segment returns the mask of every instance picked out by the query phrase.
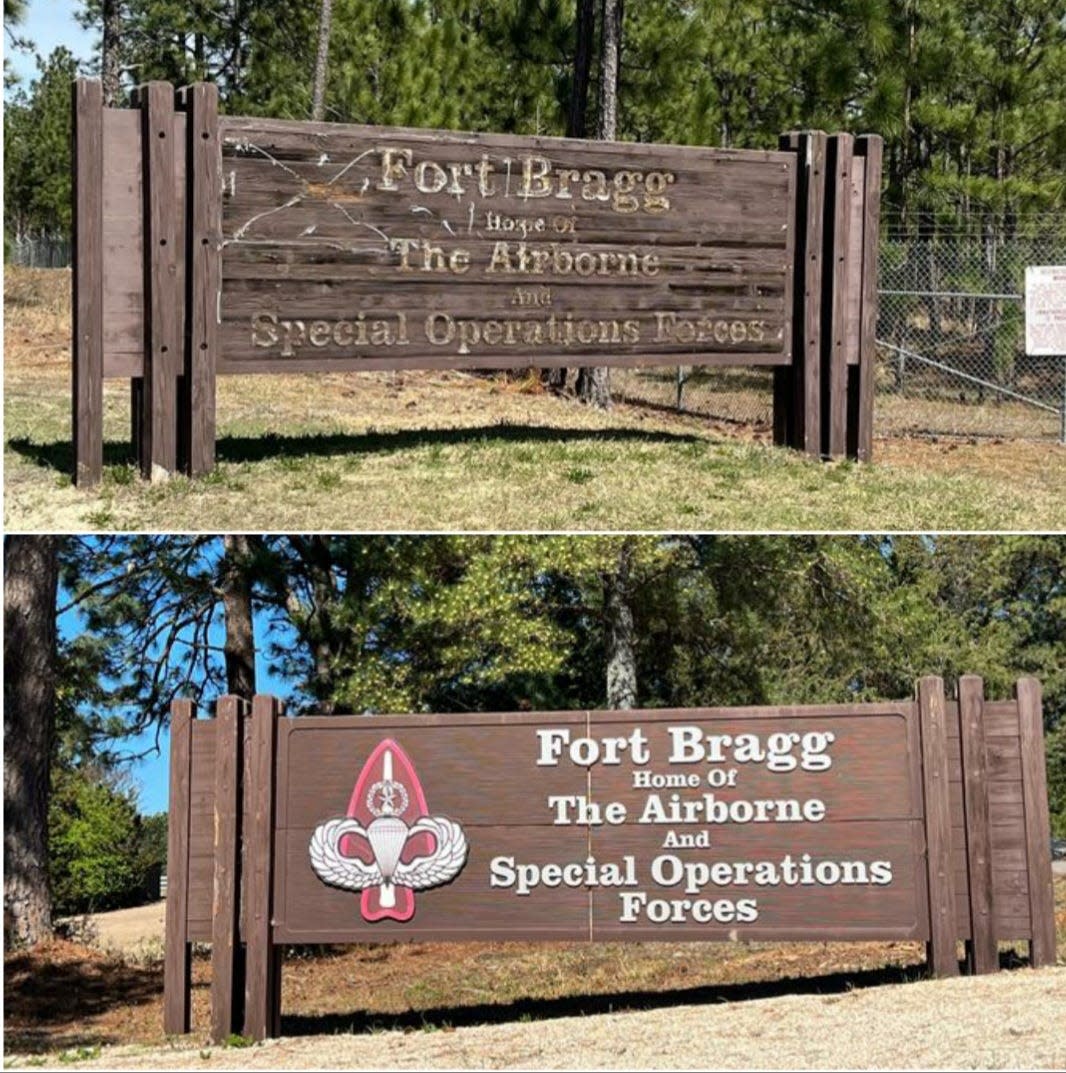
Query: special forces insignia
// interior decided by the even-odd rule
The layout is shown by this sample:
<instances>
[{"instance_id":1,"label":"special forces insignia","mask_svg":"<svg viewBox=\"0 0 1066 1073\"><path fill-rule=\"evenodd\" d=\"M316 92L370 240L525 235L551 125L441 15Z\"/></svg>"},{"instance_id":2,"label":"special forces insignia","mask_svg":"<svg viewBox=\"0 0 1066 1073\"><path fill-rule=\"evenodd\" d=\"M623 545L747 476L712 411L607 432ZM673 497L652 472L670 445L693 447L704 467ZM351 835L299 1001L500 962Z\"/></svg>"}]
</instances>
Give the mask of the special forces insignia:
<instances>
[{"instance_id":1,"label":"special forces insignia","mask_svg":"<svg viewBox=\"0 0 1066 1073\"><path fill-rule=\"evenodd\" d=\"M309 849L312 868L324 883L347 890L361 891L360 907L363 918L370 923L388 918L403 922L411 919L415 911L415 891L437 887L454 880L466 863L468 844L461 825L447 818L430 816L421 784L409 758L394 740L382 740L365 763L356 782L345 817L325 821L314 830Z\"/></svg>"}]
</instances>

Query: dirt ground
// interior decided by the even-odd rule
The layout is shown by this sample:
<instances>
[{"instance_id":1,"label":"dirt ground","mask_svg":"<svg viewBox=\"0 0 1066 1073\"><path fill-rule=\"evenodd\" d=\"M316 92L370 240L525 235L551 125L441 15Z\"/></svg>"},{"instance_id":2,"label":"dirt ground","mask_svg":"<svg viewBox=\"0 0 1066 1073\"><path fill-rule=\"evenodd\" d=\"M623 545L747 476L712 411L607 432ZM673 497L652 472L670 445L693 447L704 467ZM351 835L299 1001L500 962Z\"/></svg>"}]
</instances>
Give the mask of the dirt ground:
<instances>
[{"instance_id":1,"label":"dirt ground","mask_svg":"<svg viewBox=\"0 0 1066 1073\"><path fill-rule=\"evenodd\" d=\"M461 1026L428 1022L424 1026L356 1034L334 1031L246 1046L212 1047L191 1043L76 1050L50 1060L9 1060L5 1065L115 1069L215 1068L222 1069L420 1069L453 1068L609 1069L620 1068L690 1069L949 1068L998 1069L1066 1069L1066 968L1033 971L1022 969L986 977L909 983L883 987L833 989L829 993L793 994L718 1002L697 995L695 1004L680 995L670 1007Z\"/></svg>"},{"instance_id":2,"label":"dirt ground","mask_svg":"<svg viewBox=\"0 0 1066 1073\"><path fill-rule=\"evenodd\" d=\"M162 1030L161 903L78 921L93 944L60 940L29 953L5 956L4 1065L150 1068L495 1067L595 1068L642 1067L794 1068L887 1066L985 1068L1066 1068L1066 875L1056 875L1059 968L1034 972L1023 965L1024 947L1001 947L1001 974L940 982L924 981L924 949L919 943L419 943L288 949L283 973L282 1040L247 1049L240 1038L221 1048L208 1042L210 957L198 948L193 960L192 1034L168 1041Z\"/></svg>"}]
</instances>

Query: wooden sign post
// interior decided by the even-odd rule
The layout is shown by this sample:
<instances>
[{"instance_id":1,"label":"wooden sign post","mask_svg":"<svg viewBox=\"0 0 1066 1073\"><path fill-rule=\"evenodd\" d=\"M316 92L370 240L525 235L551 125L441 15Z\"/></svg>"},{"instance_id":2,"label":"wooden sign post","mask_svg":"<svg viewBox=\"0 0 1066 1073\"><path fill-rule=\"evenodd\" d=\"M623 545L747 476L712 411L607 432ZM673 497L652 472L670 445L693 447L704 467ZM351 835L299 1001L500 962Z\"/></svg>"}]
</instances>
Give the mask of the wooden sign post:
<instances>
[{"instance_id":1,"label":"wooden sign post","mask_svg":"<svg viewBox=\"0 0 1066 1073\"><path fill-rule=\"evenodd\" d=\"M165 1006L167 1032L189 1031L189 944L212 942L212 1034L216 1040L238 1031L259 1039L279 1033L282 945L410 940L915 940L927 943L929 970L943 977L959 973L959 942L971 972L996 971L999 940L1028 940L1032 965L1052 964L1055 956L1048 822L1038 683L1025 678L1010 702L987 702L979 678L964 677L956 701L947 701L939 677L919 681L915 700L851 705L405 716L283 718L278 700L260 695L248 710L234 698L221 698L214 719L196 719L188 702L177 702L173 713Z\"/></svg>"},{"instance_id":2,"label":"wooden sign post","mask_svg":"<svg viewBox=\"0 0 1066 1073\"><path fill-rule=\"evenodd\" d=\"M115 376L131 380L133 450L146 478L208 473L215 460L215 377L227 374L662 364L772 367L775 371L775 441L817 456L870 458L881 140L873 136L792 134L774 151L733 150L345 125L219 116L216 87L198 83L179 92L159 81L140 88L130 109L104 108L98 83L80 79L74 86L75 232L74 433L77 483L99 482L102 465L102 380Z\"/></svg>"}]
</instances>

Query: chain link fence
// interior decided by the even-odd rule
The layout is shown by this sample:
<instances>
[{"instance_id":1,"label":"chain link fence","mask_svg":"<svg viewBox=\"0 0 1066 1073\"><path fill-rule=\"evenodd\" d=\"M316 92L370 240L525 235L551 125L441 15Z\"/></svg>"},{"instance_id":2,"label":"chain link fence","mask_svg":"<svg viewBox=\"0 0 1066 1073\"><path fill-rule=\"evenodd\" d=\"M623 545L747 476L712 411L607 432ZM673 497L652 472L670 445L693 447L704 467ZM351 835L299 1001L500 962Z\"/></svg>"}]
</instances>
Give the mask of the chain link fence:
<instances>
[{"instance_id":1,"label":"chain link fence","mask_svg":"<svg viewBox=\"0 0 1066 1073\"><path fill-rule=\"evenodd\" d=\"M1027 217L1004 234L1003 219L973 217L951 227L931 220L925 228L911 220L904 235L902 221L886 218L880 257L880 297L875 428L877 435L991 437L1029 439L1060 439L1066 430L1066 357L1030 357L1025 354L1024 280L1026 265L1066 265L1066 219L1050 215ZM772 426L772 374L768 369L650 368L612 371L612 388L617 399L698 415L768 434Z\"/></svg>"},{"instance_id":2,"label":"chain link fence","mask_svg":"<svg viewBox=\"0 0 1066 1073\"><path fill-rule=\"evenodd\" d=\"M1061 214L1036 215L1013 222L1007 234L1002 217L970 217L945 225L944 221L885 218L880 256L880 295L875 430L881 436L952 436L1066 440L1066 356L1032 357L1025 355L1024 278L1026 265L1066 265L1066 218ZM726 369L696 366L613 369L611 390L617 399L668 411L692 413L767 436L772 428L772 370L756 368ZM7 236L6 262L34 268L69 267L72 247L66 236L41 234Z\"/></svg>"},{"instance_id":3,"label":"chain link fence","mask_svg":"<svg viewBox=\"0 0 1066 1073\"><path fill-rule=\"evenodd\" d=\"M64 268L71 266L72 246L70 239L61 235L37 234L26 233L10 236L5 235L5 263L31 268Z\"/></svg>"}]
</instances>

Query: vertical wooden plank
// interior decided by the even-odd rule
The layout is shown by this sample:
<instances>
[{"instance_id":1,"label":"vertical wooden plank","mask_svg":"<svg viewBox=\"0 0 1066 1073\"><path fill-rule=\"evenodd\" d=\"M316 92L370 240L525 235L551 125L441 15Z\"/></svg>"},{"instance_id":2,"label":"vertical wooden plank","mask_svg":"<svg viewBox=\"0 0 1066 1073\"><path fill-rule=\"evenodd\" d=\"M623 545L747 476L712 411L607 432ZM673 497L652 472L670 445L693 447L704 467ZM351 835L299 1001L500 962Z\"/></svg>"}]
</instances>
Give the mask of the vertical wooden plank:
<instances>
[{"instance_id":1,"label":"vertical wooden plank","mask_svg":"<svg viewBox=\"0 0 1066 1073\"><path fill-rule=\"evenodd\" d=\"M775 374L775 437L787 438L791 445L814 457L820 456L822 448L821 414L822 396L821 376L822 288L824 209L826 182L826 135L818 130L782 135L780 148L793 150L798 154L793 286L792 339L792 365ZM792 388L788 399L788 383Z\"/></svg>"},{"instance_id":2,"label":"vertical wooden plank","mask_svg":"<svg viewBox=\"0 0 1066 1073\"><path fill-rule=\"evenodd\" d=\"M1050 824L1043 734L1042 695L1040 683L1032 678L1022 678L1016 683L1015 696L1018 704L1029 894L1032 935L1030 942L1030 964L1039 967L1055 964L1055 932L1053 882L1050 855Z\"/></svg>"},{"instance_id":3,"label":"vertical wooden plank","mask_svg":"<svg viewBox=\"0 0 1066 1073\"><path fill-rule=\"evenodd\" d=\"M129 460L144 472L147 465L145 458L144 427L144 380L142 375L130 379L130 445ZM130 108L140 110L143 98L140 87L134 87L129 93ZM143 219L143 196L142 198L142 221ZM142 307L142 318L145 311Z\"/></svg>"},{"instance_id":4,"label":"vertical wooden plank","mask_svg":"<svg viewBox=\"0 0 1066 1073\"><path fill-rule=\"evenodd\" d=\"M215 458L215 406L219 303L221 284L222 148L218 133L218 93L215 85L199 82L184 91L186 118L186 283L184 373L188 404L183 416L183 436L188 448L187 464L190 475L201 475L212 470Z\"/></svg>"},{"instance_id":5,"label":"vertical wooden plank","mask_svg":"<svg viewBox=\"0 0 1066 1073\"><path fill-rule=\"evenodd\" d=\"M793 356L788 366L775 366L773 372L773 442L781 447L794 445L796 434L795 407L797 373L803 368L802 353L798 347L802 334L798 327L802 322L800 301L805 260L803 253L806 228L806 210L807 182L806 167L798 160L796 191L793 207L793 229L794 239L793 262L793 294L790 298L793 307L791 348ZM779 149L798 153L800 137L799 132L790 132L779 136Z\"/></svg>"},{"instance_id":6,"label":"vertical wooden plank","mask_svg":"<svg viewBox=\"0 0 1066 1073\"><path fill-rule=\"evenodd\" d=\"M144 382L142 376L130 379L130 428L131 428L129 457L131 462L143 467L143 462Z\"/></svg>"},{"instance_id":7,"label":"vertical wooden plank","mask_svg":"<svg viewBox=\"0 0 1066 1073\"><path fill-rule=\"evenodd\" d=\"M177 461L177 379L181 371L182 353L178 303L177 228L175 199L174 96L170 83L152 82L141 88L142 152L144 169L145 275L143 426L142 472L147 479L164 479L176 470Z\"/></svg>"},{"instance_id":8,"label":"vertical wooden plank","mask_svg":"<svg viewBox=\"0 0 1066 1073\"><path fill-rule=\"evenodd\" d=\"M228 695L219 698L216 719L214 835L214 878L212 911L211 988L211 1037L216 1042L222 1042L240 1029L241 1020L237 1017L242 1005L235 965L239 945L238 926L238 897L241 796L241 710L243 702L238 697Z\"/></svg>"},{"instance_id":9,"label":"vertical wooden plank","mask_svg":"<svg viewBox=\"0 0 1066 1073\"><path fill-rule=\"evenodd\" d=\"M74 173L72 188L72 213L74 250L72 281L73 294L72 417L74 452L74 481L78 487L92 487L102 479L103 445L103 196L104 181L102 88L100 81L77 78L72 87L72 121Z\"/></svg>"},{"instance_id":10,"label":"vertical wooden plank","mask_svg":"<svg viewBox=\"0 0 1066 1073\"><path fill-rule=\"evenodd\" d=\"M880 231L880 191L882 175L883 139L876 135L861 135L855 142L856 165L861 164L864 170L864 189L860 311L858 367L850 372L848 455L862 461L872 461L874 399L877 367L876 348L876 333L879 307L878 281Z\"/></svg>"},{"instance_id":11,"label":"vertical wooden plank","mask_svg":"<svg viewBox=\"0 0 1066 1073\"><path fill-rule=\"evenodd\" d=\"M930 676L921 678L918 685L919 718L921 738L930 930L927 956L930 969L935 976L953 976L958 974L956 909L952 855L944 683L942 678Z\"/></svg>"},{"instance_id":12,"label":"vertical wooden plank","mask_svg":"<svg viewBox=\"0 0 1066 1073\"><path fill-rule=\"evenodd\" d=\"M831 458L842 458L846 452L847 410L847 355L850 331L848 322L849 247L851 171L853 164L853 135L840 133L829 137L827 147L824 251L822 365L823 409L822 432L824 452Z\"/></svg>"},{"instance_id":13,"label":"vertical wooden plank","mask_svg":"<svg viewBox=\"0 0 1066 1073\"><path fill-rule=\"evenodd\" d=\"M195 711L191 700L175 700L171 708L170 745L170 784L168 818L167 889L165 920L164 1006L164 1031L168 1034L184 1034L190 1031L191 962L188 938L189 850L191 756L191 730Z\"/></svg>"},{"instance_id":14,"label":"vertical wooden plank","mask_svg":"<svg viewBox=\"0 0 1066 1073\"><path fill-rule=\"evenodd\" d=\"M271 922L274 844L275 756L279 707L276 698L265 695L255 695L252 704L250 747L246 777L252 805L245 842L247 877L245 888L247 907L245 918L247 951L246 956L246 1001L244 1034L255 1040L265 1039L274 1029L279 992Z\"/></svg>"},{"instance_id":15,"label":"vertical wooden plank","mask_svg":"<svg viewBox=\"0 0 1066 1073\"><path fill-rule=\"evenodd\" d=\"M963 784L963 796L970 911L971 939L967 941L967 963L972 973L983 974L995 971L999 968L997 939L994 926L994 904L987 768L983 709L984 705L983 682L980 677L967 675L959 679L959 723Z\"/></svg>"}]
</instances>

